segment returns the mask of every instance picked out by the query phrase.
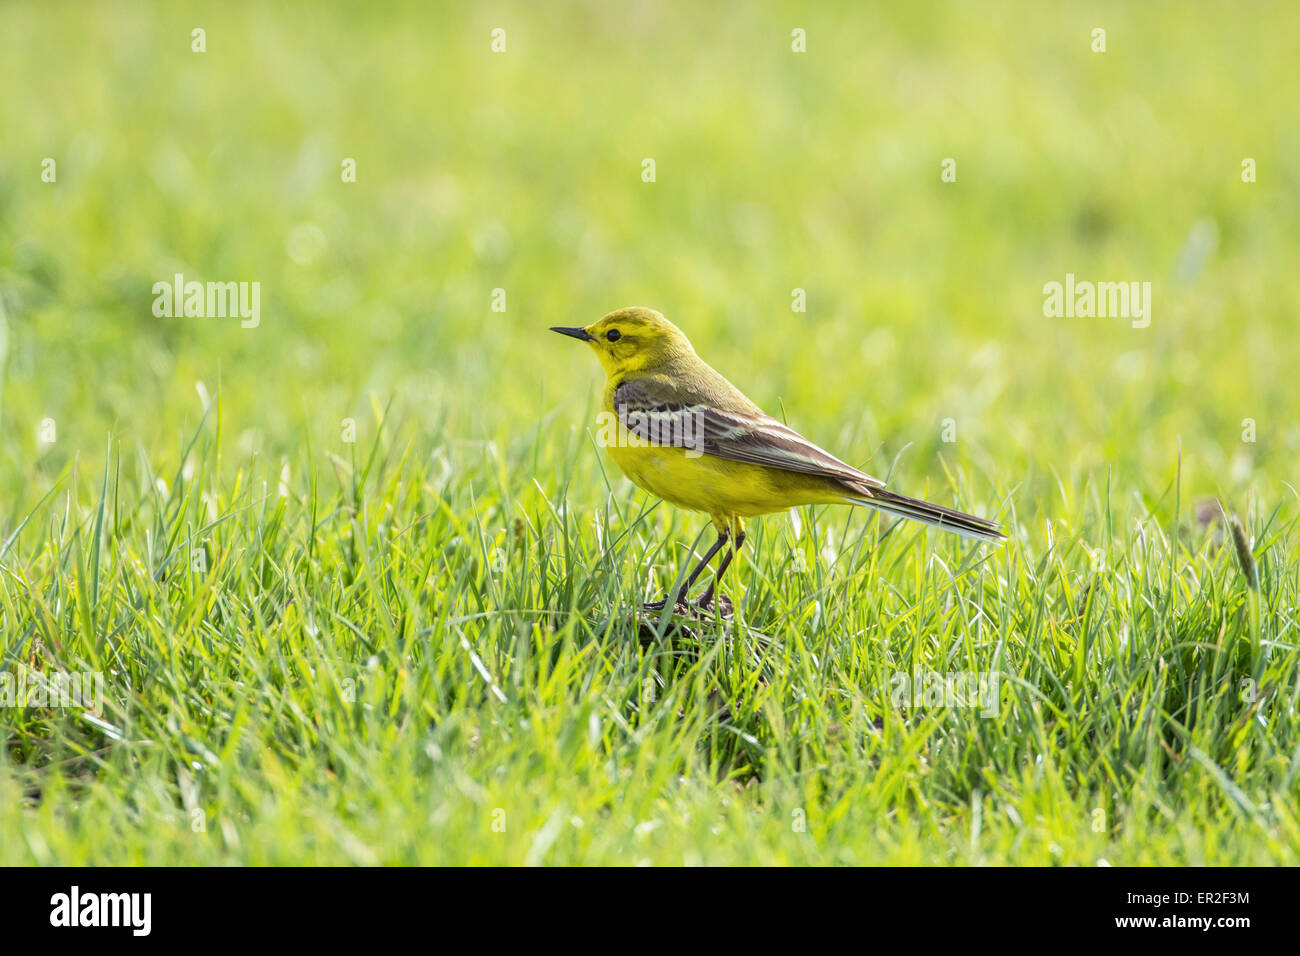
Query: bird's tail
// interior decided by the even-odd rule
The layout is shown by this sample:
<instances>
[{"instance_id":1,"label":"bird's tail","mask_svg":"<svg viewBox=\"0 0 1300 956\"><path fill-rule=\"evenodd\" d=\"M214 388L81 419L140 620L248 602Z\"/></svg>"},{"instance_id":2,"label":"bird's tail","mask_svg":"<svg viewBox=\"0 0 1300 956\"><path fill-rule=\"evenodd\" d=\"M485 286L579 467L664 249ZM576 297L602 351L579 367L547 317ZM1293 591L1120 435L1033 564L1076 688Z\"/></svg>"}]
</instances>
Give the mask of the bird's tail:
<instances>
[{"instance_id":1,"label":"bird's tail","mask_svg":"<svg viewBox=\"0 0 1300 956\"><path fill-rule=\"evenodd\" d=\"M848 498L852 503L859 504L916 521L928 526L955 533L974 540L1000 543L1006 539L996 523L926 501L909 497L878 487L864 488L865 493Z\"/></svg>"}]
</instances>

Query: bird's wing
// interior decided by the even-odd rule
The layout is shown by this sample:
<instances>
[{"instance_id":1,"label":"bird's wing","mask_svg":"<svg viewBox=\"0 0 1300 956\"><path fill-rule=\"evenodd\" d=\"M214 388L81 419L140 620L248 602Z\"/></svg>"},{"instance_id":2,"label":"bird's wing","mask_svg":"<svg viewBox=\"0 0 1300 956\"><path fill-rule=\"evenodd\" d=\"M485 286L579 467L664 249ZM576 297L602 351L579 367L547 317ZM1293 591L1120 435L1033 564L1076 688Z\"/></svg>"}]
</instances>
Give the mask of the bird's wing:
<instances>
[{"instance_id":1,"label":"bird's wing","mask_svg":"<svg viewBox=\"0 0 1300 956\"><path fill-rule=\"evenodd\" d=\"M677 396L657 393L659 389L634 382L624 382L614 391L613 404L618 419L628 431L654 445L684 448L720 458L831 478L843 482L870 487L883 487L883 482L839 460L778 421L762 413L721 409L702 402L692 402Z\"/></svg>"}]
</instances>

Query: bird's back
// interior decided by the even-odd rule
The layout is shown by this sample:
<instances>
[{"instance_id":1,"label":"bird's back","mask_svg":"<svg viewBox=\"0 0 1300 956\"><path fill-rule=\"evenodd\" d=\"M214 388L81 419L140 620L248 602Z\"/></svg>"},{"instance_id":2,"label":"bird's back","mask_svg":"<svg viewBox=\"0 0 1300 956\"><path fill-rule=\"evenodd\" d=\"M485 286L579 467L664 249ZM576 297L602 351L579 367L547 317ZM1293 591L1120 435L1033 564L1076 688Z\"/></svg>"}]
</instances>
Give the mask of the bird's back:
<instances>
[{"instance_id":1,"label":"bird's back","mask_svg":"<svg viewBox=\"0 0 1300 956\"><path fill-rule=\"evenodd\" d=\"M657 396L662 396L665 401L679 402L686 405L704 405L724 411L738 412L758 416L765 416L765 412L722 375L693 353L689 355L675 356L663 363L622 378L616 383L611 379L608 395L612 403L613 388L626 381L644 385Z\"/></svg>"}]
</instances>

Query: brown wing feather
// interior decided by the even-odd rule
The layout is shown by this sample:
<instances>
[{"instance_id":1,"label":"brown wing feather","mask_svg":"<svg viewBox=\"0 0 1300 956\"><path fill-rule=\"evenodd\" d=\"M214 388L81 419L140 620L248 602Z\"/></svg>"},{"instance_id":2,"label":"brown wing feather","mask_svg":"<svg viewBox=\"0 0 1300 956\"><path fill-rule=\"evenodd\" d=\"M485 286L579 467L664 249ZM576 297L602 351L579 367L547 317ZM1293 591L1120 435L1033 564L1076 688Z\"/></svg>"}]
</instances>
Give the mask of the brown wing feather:
<instances>
[{"instance_id":1,"label":"brown wing feather","mask_svg":"<svg viewBox=\"0 0 1300 956\"><path fill-rule=\"evenodd\" d=\"M658 399L635 382L623 382L615 391L613 398L616 413L626 429L651 443L671 447L692 448L704 454L735 461L756 464L788 471L826 477L842 482L852 491L883 487L883 482L852 467L807 440L791 429L767 415L717 409L704 404Z\"/></svg>"}]
</instances>

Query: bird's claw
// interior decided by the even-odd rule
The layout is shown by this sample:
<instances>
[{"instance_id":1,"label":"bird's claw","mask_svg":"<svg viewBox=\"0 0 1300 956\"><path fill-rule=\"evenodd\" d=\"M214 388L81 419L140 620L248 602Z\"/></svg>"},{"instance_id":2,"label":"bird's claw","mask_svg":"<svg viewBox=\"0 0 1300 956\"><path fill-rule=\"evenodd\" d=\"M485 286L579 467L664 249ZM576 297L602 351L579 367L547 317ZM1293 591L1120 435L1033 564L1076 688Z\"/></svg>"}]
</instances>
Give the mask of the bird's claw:
<instances>
[{"instance_id":1,"label":"bird's claw","mask_svg":"<svg viewBox=\"0 0 1300 956\"><path fill-rule=\"evenodd\" d=\"M653 601L646 602L642 604L642 609L651 612L662 612L667 604L667 596ZM679 595L674 604L674 610L683 611L687 608L688 604L684 596Z\"/></svg>"},{"instance_id":2,"label":"bird's claw","mask_svg":"<svg viewBox=\"0 0 1300 956\"><path fill-rule=\"evenodd\" d=\"M686 616L699 616L712 612L716 602L718 612L722 618L731 618L734 613L733 601L725 595L712 595L707 593L701 599L694 601L680 594L674 603L673 612ZM667 605L667 596L657 600L642 603L642 609L648 612L661 613Z\"/></svg>"},{"instance_id":3,"label":"bird's claw","mask_svg":"<svg viewBox=\"0 0 1300 956\"><path fill-rule=\"evenodd\" d=\"M711 611L716 603L718 613L723 619L731 618L734 614L734 605L730 598L724 594L719 595L707 595L693 605L698 611L705 612Z\"/></svg>"}]
</instances>

